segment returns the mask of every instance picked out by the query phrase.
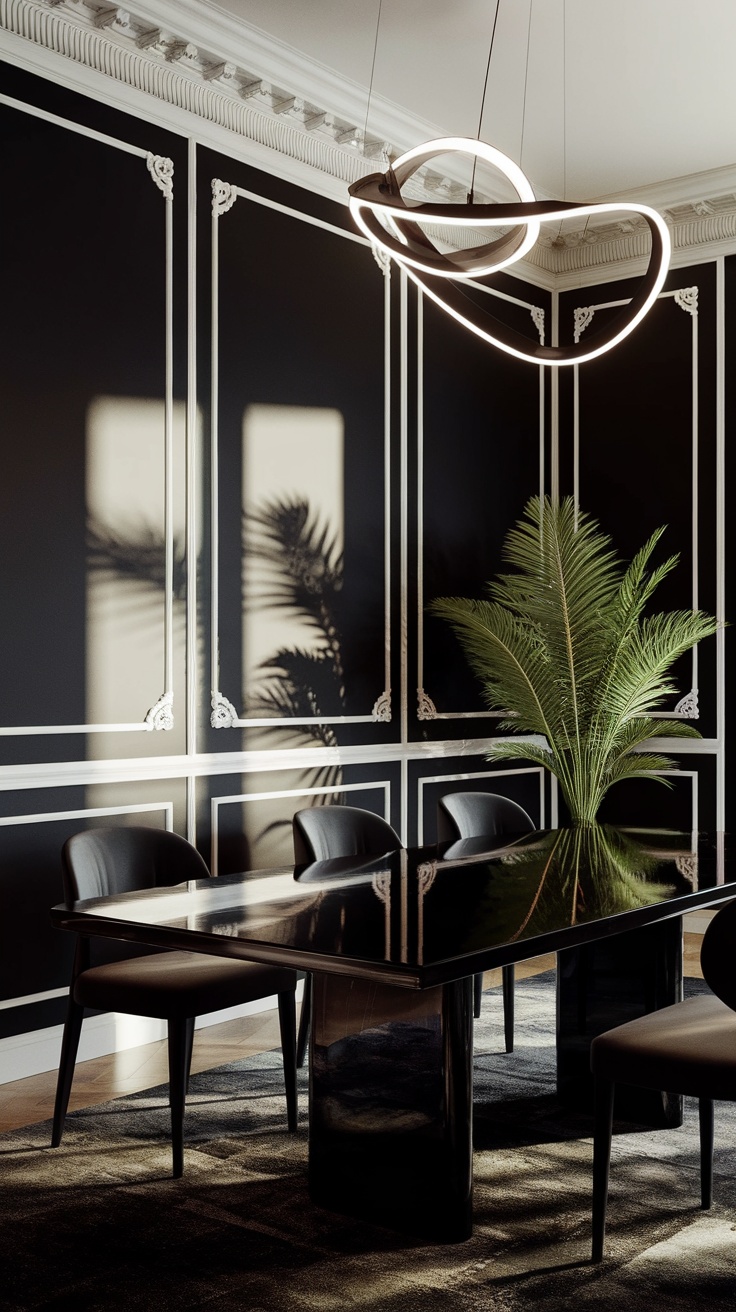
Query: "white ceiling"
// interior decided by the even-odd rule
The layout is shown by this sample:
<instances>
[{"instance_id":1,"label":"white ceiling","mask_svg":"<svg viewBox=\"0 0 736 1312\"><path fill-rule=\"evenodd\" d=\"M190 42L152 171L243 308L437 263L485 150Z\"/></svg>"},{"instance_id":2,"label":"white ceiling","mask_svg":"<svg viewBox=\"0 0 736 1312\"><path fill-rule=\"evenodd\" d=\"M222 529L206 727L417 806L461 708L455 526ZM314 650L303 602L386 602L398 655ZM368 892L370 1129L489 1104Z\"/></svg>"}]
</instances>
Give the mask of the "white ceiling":
<instances>
[{"instance_id":1,"label":"white ceiling","mask_svg":"<svg viewBox=\"0 0 736 1312\"><path fill-rule=\"evenodd\" d=\"M588 199L736 164L736 0L501 0L481 136L522 163L538 194ZM403 148L435 133L476 136L496 0L382 0L367 132ZM180 8L217 23L225 20L235 39L242 23L243 61L252 63L259 30L274 39L286 66L302 65L307 91L323 79L328 89L321 103L339 113L348 105L365 120L380 0L187 0ZM396 122L404 123L404 140L396 140Z\"/></svg>"}]
</instances>

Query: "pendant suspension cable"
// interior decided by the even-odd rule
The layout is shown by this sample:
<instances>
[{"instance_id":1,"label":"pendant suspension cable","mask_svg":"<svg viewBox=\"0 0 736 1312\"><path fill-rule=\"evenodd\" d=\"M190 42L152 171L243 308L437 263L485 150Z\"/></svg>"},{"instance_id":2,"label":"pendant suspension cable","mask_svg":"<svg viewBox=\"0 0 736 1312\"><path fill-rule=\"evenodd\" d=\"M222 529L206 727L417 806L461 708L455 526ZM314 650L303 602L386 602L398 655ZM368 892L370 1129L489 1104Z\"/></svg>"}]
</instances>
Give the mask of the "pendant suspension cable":
<instances>
[{"instance_id":1,"label":"pendant suspension cable","mask_svg":"<svg viewBox=\"0 0 736 1312\"><path fill-rule=\"evenodd\" d=\"M563 202L567 197L567 161L566 138L567 123L566 100L566 0L562 0L562 65L563 117L562 130L563 156L563 181L562 194ZM561 220L557 236L555 240L558 244L562 241L563 220Z\"/></svg>"},{"instance_id":2,"label":"pendant suspension cable","mask_svg":"<svg viewBox=\"0 0 736 1312\"><path fill-rule=\"evenodd\" d=\"M519 165L523 168L523 151L525 127L526 109L530 51L530 39L532 20L533 0L529 0L529 10L526 53L525 76L524 83L522 113L521 134L519 153Z\"/></svg>"},{"instance_id":3,"label":"pendant suspension cable","mask_svg":"<svg viewBox=\"0 0 736 1312\"><path fill-rule=\"evenodd\" d=\"M379 32L381 16L382 0L379 0L376 25L372 60L365 120L364 131L364 148L367 137L368 120L371 102L374 77Z\"/></svg>"},{"instance_id":4,"label":"pendant suspension cable","mask_svg":"<svg viewBox=\"0 0 736 1312\"><path fill-rule=\"evenodd\" d=\"M567 198L567 120L566 97L566 87L567 83L566 68L567 42L566 44L566 0L563 0L563 194L562 198L564 202Z\"/></svg>"},{"instance_id":5,"label":"pendant suspension cable","mask_svg":"<svg viewBox=\"0 0 736 1312\"><path fill-rule=\"evenodd\" d=\"M500 0L497 0L492 30L487 64L483 88L476 140L480 141L481 130L490 69L500 4ZM472 204L474 197L474 186L477 161L477 157L474 157L470 188L467 197L467 203Z\"/></svg>"}]
</instances>

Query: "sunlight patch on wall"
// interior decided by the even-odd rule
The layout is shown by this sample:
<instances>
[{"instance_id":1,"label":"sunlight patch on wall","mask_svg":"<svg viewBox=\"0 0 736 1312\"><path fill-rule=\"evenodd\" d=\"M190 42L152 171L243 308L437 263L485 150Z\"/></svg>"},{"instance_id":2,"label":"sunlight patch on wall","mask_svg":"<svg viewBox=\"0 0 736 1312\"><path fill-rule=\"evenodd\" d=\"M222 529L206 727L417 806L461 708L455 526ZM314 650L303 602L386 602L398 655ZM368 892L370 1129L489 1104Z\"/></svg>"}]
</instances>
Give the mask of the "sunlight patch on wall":
<instances>
[{"instance_id":1,"label":"sunlight patch on wall","mask_svg":"<svg viewBox=\"0 0 736 1312\"><path fill-rule=\"evenodd\" d=\"M287 406L254 405L246 409L243 426L243 512L262 512L268 505L306 500L312 513L327 525L342 552L344 531L344 423L342 415L337 410ZM315 645L316 636L312 628L296 616L264 602L263 571L248 549L251 536L246 527L244 566L244 608L243 623L244 685L246 690L257 675L258 665L281 647L295 644L308 647Z\"/></svg>"},{"instance_id":2,"label":"sunlight patch on wall","mask_svg":"<svg viewBox=\"0 0 736 1312\"><path fill-rule=\"evenodd\" d=\"M164 534L164 404L160 400L120 397L99 397L88 407L86 497L88 534L86 678L88 723L140 722L164 690L165 545ZM165 733L89 735L89 755L96 757L167 753L184 750L184 606L174 598L175 730ZM175 561L180 559L184 534L184 480L185 406L179 403L174 409L174 508Z\"/></svg>"},{"instance_id":3,"label":"sunlight patch on wall","mask_svg":"<svg viewBox=\"0 0 736 1312\"><path fill-rule=\"evenodd\" d=\"M311 704L334 694L334 666L325 632L294 607L276 604L283 587L286 598L300 569L306 576L311 600L319 601L321 568L329 571L344 549L344 420L340 411L325 408L255 405L247 408L243 422L242 502L244 515L243 616L242 622L244 715L255 718L279 714L279 697L285 698L282 716L315 714ZM279 830L264 834L270 823L284 820L284 802L270 799L243 809L247 835L261 862L288 860L292 841ZM279 741L292 747L321 741L306 727L290 731L247 731L248 747L274 747ZM301 676L303 683L291 697L286 679L264 665L280 652L308 654ZM327 677L316 671L321 687L310 687L309 657L326 654ZM321 552L305 550L305 537L325 544ZM273 559L266 561L262 546L269 541L274 543ZM302 533L288 529L290 524L302 525ZM330 713L341 713L339 704L329 706ZM313 533L304 532L304 514Z\"/></svg>"}]
</instances>

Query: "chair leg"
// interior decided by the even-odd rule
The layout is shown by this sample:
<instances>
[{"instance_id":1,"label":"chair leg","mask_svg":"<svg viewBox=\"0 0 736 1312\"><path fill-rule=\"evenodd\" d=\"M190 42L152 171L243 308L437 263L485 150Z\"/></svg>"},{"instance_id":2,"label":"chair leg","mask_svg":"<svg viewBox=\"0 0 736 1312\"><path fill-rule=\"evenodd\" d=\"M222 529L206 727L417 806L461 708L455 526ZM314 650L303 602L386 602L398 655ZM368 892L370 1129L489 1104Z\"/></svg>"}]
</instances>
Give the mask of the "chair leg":
<instances>
[{"instance_id":1,"label":"chair leg","mask_svg":"<svg viewBox=\"0 0 736 1312\"><path fill-rule=\"evenodd\" d=\"M57 1147L61 1142L74 1072L84 1012L84 1007L74 1001L70 995L63 1034L53 1120L51 1147Z\"/></svg>"},{"instance_id":2,"label":"chair leg","mask_svg":"<svg viewBox=\"0 0 736 1312\"><path fill-rule=\"evenodd\" d=\"M613 1082L595 1079L595 1118L594 1141L593 1185L592 1243L592 1261L596 1263L602 1261L604 1252L605 1231L614 1101L614 1086Z\"/></svg>"},{"instance_id":3,"label":"chair leg","mask_svg":"<svg viewBox=\"0 0 736 1312\"><path fill-rule=\"evenodd\" d=\"M476 1019L481 1016L481 1008L483 988L483 973L479 972L474 975L473 980L474 1007L473 1014Z\"/></svg>"},{"instance_id":4,"label":"chair leg","mask_svg":"<svg viewBox=\"0 0 736 1312\"><path fill-rule=\"evenodd\" d=\"M173 1178L180 1178L183 1173L183 1126L188 1070L188 1062L191 1058L194 1024L194 1017L183 1019L168 1019L169 1100L170 1104L173 1170Z\"/></svg>"},{"instance_id":5,"label":"chair leg","mask_svg":"<svg viewBox=\"0 0 736 1312\"><path fill-rule=\"evenodd\" d=\"M196 1018L192 1017L187 1019L187 1026L185 1035L186 1043L186 1048L184 1056L185 1064L185 1092L188 1096L193 1050L193 1044Z\"/></svg>"},{"instance_id":6,"label":"chair leg","mask_svg":"<svg viewBox=\"0 0 736 1312\"><path fill-rule=\"evenodd\" d=\"M294 989L278 994L279 1018L287 1110L287 1122L289 1131L295 1132L297 1127L297 1075L296 1052L296 1010Z\"/></svg>"},{"instance_id":7,"label":"chair leg","mask_svg":"<svg viewBox=\"0 0 736 1312\"><path fill-rule=\"evenodd\" d=\"M506 1053L512 1053L514 1046L514 1004L515 970L514 963L502 967L502 985L504 1016L504 1032Z\"/></svg>"},{"instance_id":8,"label":"chair leg","mask_svg":"<svg viewBox=\"0 0 736 1312\"><path fill-rule=\"evenodd\" d=\"M300 1069L304 1063L311 1020L312 1000L312 976L309 972L305 978L299 1021L296 1054L296 1063Z\"/></svg>"},{"instance_id":9,"label":"chair leg","mask_svg":"<svg viewBox=\"0 0 736 1312\"><path fill-rule=\"evenodd\" d=\"M700 1098L699 1104L700 1149L701 1157L701 1208L706 1210L710 1208L712 1204L713 1163L714 1133L714 1105L712 1099Z\"/></svg>"}]
</instances>

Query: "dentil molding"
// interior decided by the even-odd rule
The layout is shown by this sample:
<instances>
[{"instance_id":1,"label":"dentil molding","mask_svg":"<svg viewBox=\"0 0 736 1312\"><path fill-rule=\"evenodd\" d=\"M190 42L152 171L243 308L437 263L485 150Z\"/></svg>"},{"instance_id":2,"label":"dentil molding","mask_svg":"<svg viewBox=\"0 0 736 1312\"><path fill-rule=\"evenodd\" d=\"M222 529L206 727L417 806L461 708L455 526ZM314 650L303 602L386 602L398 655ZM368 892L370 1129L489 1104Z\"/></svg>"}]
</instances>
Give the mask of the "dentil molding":
<instances>
[{"instance_id":1,"label":"dentil molding","mask_svg":"<svg viewBox=\"0 0 736 1312\"><path fill-rule=\"evenodd\" d=\"M0 0L0 28L59 57L193 116L196 121L281 157L292 168L304 167L306 186L316 171L332 183L351 183L367 171L384 168L389 160L436 131L395 108L377 115L387 136L367 134L361 126L355 87L248 25L184 1L145 0L139 12L100 0ZM628 217L617 223L581 227L572 222L542 236L523 264L527 277L548 287L570 287L639 271L648 258L649 238L647 224ZM637 199L661 210L671 229L675 265L736 250L736 170L723 169L621 194L619 200ZM465 191L456 179L429 170L422 182L426 199L453 199Z\"/></svg>"}]
</instances>

